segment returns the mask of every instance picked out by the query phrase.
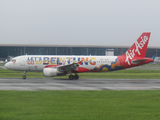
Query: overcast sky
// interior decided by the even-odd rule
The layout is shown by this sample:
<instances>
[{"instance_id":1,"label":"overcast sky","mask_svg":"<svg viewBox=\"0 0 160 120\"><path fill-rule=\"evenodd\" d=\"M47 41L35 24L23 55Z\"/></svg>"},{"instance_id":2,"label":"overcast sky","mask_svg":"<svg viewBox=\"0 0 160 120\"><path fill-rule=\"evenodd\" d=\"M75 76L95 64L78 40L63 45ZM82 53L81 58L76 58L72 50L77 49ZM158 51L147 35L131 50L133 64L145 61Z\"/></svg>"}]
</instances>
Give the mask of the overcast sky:
<instances>
[{"instance_id":1,"label":"overcast sky","mask_svg":"<svg viewBox=\"0 0 160 120\"><path fill-rule=\"evenodd\" d=\"M0 44L39 44L78 45L132 45L143 32L151 32L151 36L149 46L160 46L160 0L0 0Z\"/></svg>"}]
</instances>

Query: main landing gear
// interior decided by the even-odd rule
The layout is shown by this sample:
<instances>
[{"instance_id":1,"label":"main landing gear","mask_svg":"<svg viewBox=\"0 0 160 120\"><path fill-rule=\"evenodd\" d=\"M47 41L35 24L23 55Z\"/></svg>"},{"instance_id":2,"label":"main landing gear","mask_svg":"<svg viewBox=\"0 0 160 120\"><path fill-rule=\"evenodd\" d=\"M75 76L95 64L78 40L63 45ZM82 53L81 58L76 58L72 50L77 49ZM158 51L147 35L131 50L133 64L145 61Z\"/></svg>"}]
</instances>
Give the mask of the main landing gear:
<instances>
[{"instance_id":1,"label":"main landing gear","mask_svg":"<svg viewBox=\"0 0 160 120\"><path fill-rule=\"evenodd\" d=\"M26 71L24 71L24 75L21 77L24 79L26 79Z\"/></svg>"},{"instance_id":2,"label":"main landing gear","mask_svg":"<svg viewBox=\"0 0 160 120\"><path fill-rule=\"evenodd\" d=\"M76 73L76 75L72 76L74 75L70 75L69 78L70 80L77 79L75 80L79 79L79 77Z\"/></svg>"}]
</instances>

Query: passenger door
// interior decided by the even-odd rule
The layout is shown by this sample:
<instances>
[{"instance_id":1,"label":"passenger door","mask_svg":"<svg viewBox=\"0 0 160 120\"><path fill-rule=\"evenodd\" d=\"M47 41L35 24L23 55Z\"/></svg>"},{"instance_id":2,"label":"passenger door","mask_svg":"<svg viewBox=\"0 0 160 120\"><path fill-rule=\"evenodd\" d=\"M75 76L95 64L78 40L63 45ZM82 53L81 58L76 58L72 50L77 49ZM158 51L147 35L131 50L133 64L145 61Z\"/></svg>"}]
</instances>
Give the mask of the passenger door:
<instances>
[{"instance_id":1,"label":"passenger door","mask_svg":"<svg viewBox=\"0 0 160 120\"><path fill-rule=\"evenodd\" d=\"M25 57L21 57L20 62L20 66L25 66Z\"/></svg>"}]
</instances>

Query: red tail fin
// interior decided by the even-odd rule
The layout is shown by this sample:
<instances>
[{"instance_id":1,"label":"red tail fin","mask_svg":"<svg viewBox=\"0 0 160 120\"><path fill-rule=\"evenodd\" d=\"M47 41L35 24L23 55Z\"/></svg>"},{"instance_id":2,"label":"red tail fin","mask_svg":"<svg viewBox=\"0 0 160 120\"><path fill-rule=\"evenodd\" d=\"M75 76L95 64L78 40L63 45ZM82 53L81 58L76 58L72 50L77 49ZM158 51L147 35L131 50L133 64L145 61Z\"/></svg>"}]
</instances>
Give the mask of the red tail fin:
<instances>
[{"instance_id":1,"label":"red tail fin","mask_svg":"<svg viewBox=\"0 0 160 120\"><path fill-rule=\"evenodd\" d=\"M149 32L146 32L142 33L142 34L137 40L129 49L130 50L126 51L126 53L122 55L125 60L124 62L129 64L128 65L132 64L131 63L131 60L139 58L144 58L146 53L147 48L150 36L151 33Z\"/></svg>"}]
</instances>

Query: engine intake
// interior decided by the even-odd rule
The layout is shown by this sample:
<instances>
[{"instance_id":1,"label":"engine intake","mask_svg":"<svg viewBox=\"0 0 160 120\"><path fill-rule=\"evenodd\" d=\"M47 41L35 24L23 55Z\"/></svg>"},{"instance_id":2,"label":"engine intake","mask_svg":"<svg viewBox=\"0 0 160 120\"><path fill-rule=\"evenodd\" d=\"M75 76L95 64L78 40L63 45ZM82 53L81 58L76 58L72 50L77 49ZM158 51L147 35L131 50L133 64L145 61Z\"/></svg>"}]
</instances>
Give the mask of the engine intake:
<instances>
[{"instance_id":1,"label":"engine intake","mask_svg":"<svg viewBox=\"0 0 160 120\"><path fill-rule=\"evenodd\" d=\"M58 71L56 68L44 68L43 71L43 75L46 77L51 77L58 76L62 76L67 75L63 72Z\"/></svg>"}]
</instances>

